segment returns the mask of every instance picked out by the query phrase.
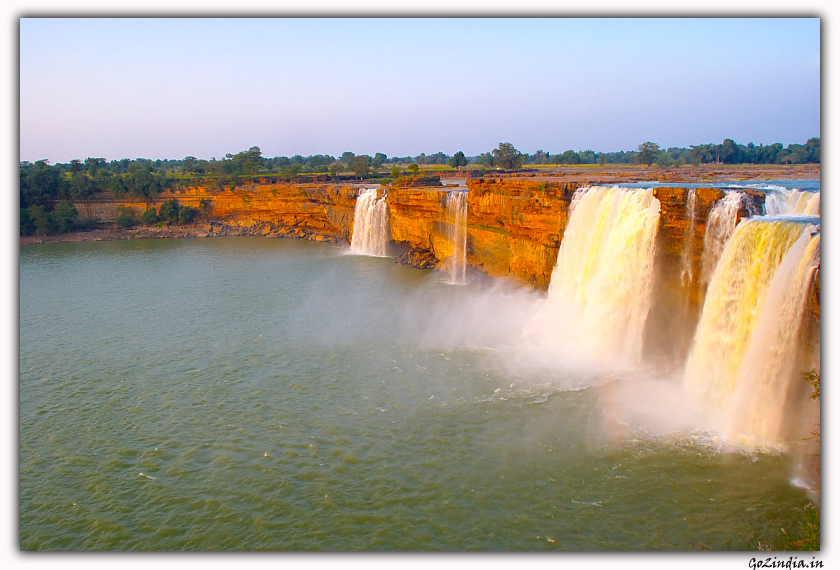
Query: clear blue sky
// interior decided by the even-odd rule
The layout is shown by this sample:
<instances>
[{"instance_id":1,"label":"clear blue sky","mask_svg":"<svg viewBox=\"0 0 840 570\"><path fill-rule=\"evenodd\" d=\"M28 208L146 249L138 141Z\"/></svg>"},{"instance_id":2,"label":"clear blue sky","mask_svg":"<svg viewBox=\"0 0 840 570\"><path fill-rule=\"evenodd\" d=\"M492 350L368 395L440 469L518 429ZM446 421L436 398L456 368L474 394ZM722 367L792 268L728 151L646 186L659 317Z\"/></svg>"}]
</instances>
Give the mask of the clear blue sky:
<instances>
[{"instance_id":1,"label":"clear blue sky","mask_svg":"<svg viewBox=\"0 0 840 570\"><path fill-rule=\"evenodd\" d=\"M630 150L648 139L666 147L735 140L741 143L801 143L820 134L820 20L813 19L476 19L20 19L20 160L66 162L74 158L148 158L219 157L258 145L266 156L384 152L391 157L463 150L469 156L492 150L499 142L510 141L522 152L580 150L610 151Z\"/></svg>"}]
</instances>

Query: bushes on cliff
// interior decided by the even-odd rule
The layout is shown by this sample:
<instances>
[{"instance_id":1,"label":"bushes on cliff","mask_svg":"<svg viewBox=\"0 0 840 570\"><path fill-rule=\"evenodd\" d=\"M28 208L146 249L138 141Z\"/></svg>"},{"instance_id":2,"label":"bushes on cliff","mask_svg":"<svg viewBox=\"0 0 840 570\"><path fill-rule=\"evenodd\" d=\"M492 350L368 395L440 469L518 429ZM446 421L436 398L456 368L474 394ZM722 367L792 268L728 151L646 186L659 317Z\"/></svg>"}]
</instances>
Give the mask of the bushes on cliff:
<instances>
[{"instance_id":1,"label":"bushes on cliff","mask_svg":"<svg viewBox=\"0 0 840 570\"><path fill-rule=\"evenodd\" d=\"M178 218L181 224L186 224L190 223L194 220L197 210L188 206L184 206L179 209Z\"/></svg>"},{"instance_id":2,"label":"bushes on cliff","mask_svg":"<svg viewBox=\"0 0 840 570\"><path fill-rule=\"evenodd\" d=\"M42 205L32 205L27 208L20 208L20 235L48 235L61 232L62 233L70 232L79 226L78 211L72 203L62 202L52 212Z\"/></svg>"},{"instance_id":3,"label":"bushes on cliff","mask_svg":"<svg viewBox=\"0 0 840 570\"><path fill-rule=\"evenodd\" d=\"M57 207L54 213L55 223L59 232L64 233L69 232L77 227L78 217L78 212L76 208L72 203L66 202L62 202Z\"/></svg>"},{"instance_id":4,"label":"bushes on cliff","mask_svg":"<svg viewBox=\"0 0 840 570\"><path fill-rule=\"evenodd\" d=\"M160 212L158 220L162 220L175 223L187 224L193 222L200 210L189 206L181 206L174 198L163 203L160 207Z\"/></svg>"},{"instance_id":5,"label":"bushes on cliff","mask_svg":"<svg viewBox=\"0 0 840 570\"><path fill-rule=\"evenodd\" d=\"M171 222L177 222L179 218L179 214L180 206L175 198L174 198L163 203L160 207L160 219Z\"/></svg>"},{"instance_id":6,"label":"bushes on cliff","mask_svg":"<svg viewBox=\"0 0 840 570\"><path fill-rule=\"evenodd\" d=\"M132 208L121 205L117 207L117 214L116 221L117 227L125 229L132 227L137 224L136 212Z\"/></svg>"},{"instance_id":7,"label":"bushes on cliff","mask_svg":"<svg viewBox=\"0 0 840 570\"><path fill-rule=\"evenodd\" d=\"M141 222L146 225L151 225L155 224L160 221L156 208L152 206L142 214L141 218Z\"/></svg>"}]
</instances>

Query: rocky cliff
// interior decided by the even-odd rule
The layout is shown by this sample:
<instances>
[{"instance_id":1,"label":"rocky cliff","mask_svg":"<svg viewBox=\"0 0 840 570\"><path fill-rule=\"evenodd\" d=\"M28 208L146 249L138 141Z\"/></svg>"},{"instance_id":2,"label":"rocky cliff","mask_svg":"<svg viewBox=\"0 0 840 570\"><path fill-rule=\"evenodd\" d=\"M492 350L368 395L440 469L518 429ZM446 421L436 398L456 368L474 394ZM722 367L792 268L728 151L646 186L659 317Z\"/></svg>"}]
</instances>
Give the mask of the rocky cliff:
<instances>
[{"instance_id":1,"label":"rocky cliff","mask_svg":"<svg viewBox=\"0 0 840 570\"><path fill-rule=\"evenodd\" d=\"M568 207L577 184L527 181L519 179L477 179L468 181L467 248L467 263L495 278L505 278L524 285L543 290L547 289L568 217ZM392 234L395 241L408 243L413 249L427 252L442 263L452 256L453 248L448 227L452 222L446 210L445 199L447 191L459 191L450 189L392 189L388 195Z\"/></svg>"},{"instance_id":2,"label":"rocky cliff","mask_svg":"<svg viewBox=\"0 0 840 570\"><path fill-rule=\"evenodd\" d=\"M203 186L188 186L167 191L156 198L152 205L158 207L164 202L174 198L180 205L193 207L202 212L197 223L209 235L218 234L233 235L237 234L264 235L272 237L298 237L321 241L349 241L351 237L355 202L359 187L351 184L340 185L326 184L281 184L242 185L232 190L216 190ZM86 206L79 207L80 212L101 221L115 221L119 205L134 210L138 217L146 209L146 205L130 199L119 200L103 195L90 203L89 213Z\"/></svg>"}]
</instances>

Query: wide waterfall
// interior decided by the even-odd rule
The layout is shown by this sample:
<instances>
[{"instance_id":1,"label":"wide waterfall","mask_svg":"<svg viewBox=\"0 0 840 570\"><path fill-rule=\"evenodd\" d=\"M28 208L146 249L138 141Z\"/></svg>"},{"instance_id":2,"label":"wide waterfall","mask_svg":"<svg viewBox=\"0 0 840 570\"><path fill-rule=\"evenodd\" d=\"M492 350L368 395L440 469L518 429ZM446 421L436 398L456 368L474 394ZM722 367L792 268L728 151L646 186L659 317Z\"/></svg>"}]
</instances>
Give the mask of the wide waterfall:
<instances>
[{"instance_id":1,"label":"wide waterfall","mask_svg":"<svg viewBox=\"0 0 840 570\"><path fill-rule=\"evenodd\" d=\"M374 188L367 188L357 198L354 215L354 227L350 250L357 254L383 257L387 255L387 247L391 237L386 196L378 197L378 190Z\"/></svg>"},{"instance_id":2,"label":"wide waterfall","mask_svg":"<svg viewBox=\"0 0 840 570\"><path fill-rule=\"evenodd\" d=\"M684 374L683 382L687 390L696 395L719 421L725 435L731 440L759 446L777 444L782 426L782 411L795 360L796 341L812 272L819 255L819 235L814 232L816 226L786 219L765 219L760 217L743 221L726 244L711 281Z\"/></svg>"},{"instance_id":3,"label":"wide waterfall","mask_svg":"<svg viewBox=\"0 0 840 570\"><path fill-rule=\"evenodd\" d=\"M447 229L447 237L453 248L452 256L448 259L449 277L450 283L462 285L466 283L466 244L467 240L466 225L468 206L468 193L463 191L449 191L446 197Z\"/></svg>"},{"instance_id":4,"label":"wide waterfall","mask_svg":"<svg viewBox=\"0 0 840 570\"><path fill-rule=\"evenodd\" d=\"M651 189L631 189L616 187L588 187L578 190L573 198L570 216L552 276L545 309L529 328L528 335L534 337L546 337L579 355L605 360L614 359L636 362L641 358L644 325L650 308L652 292L655 240L661 208Z\"/></svg>"},{"instance_id":5,"label":"wide waterfall","mask_svg":"<svg viewBox=\"0 0 840 570\"><path fill-rule=\"evenodd\" d=\"M765 211L767 216L792 215L820 216L820 192L810 192L799 190L788 191L781 188L781 190L767 192L765 203Z\"/></svg>"}]
</instances>

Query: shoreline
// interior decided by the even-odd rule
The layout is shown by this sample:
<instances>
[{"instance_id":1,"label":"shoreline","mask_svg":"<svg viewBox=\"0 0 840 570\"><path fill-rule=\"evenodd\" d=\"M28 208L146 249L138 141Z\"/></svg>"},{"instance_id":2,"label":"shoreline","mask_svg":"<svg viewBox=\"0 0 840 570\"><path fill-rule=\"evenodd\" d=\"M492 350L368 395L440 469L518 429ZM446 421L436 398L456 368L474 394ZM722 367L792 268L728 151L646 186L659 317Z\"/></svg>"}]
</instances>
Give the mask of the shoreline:
<instances>
[{"instance_id":1,"label":"shoreline","mask_svg":"<svg viewBox=\"0 0 840 570\"><path fill-rule=\"evenodd\" d=\"M337 243L347 240L341 239L332 239L328 236L300 231L281 231L272 224L255 224L250 227L242 227L235 223L214 222L196 223L182 226L142 227L123 229L111 227L77 231L61 234L38 236L19 236L19 246L58 243L76 243L100 241L113 241L143 239L163 239L248 236L253 237L262 237L271 239L285 237Z\"/></svg>"}]
</instances>

